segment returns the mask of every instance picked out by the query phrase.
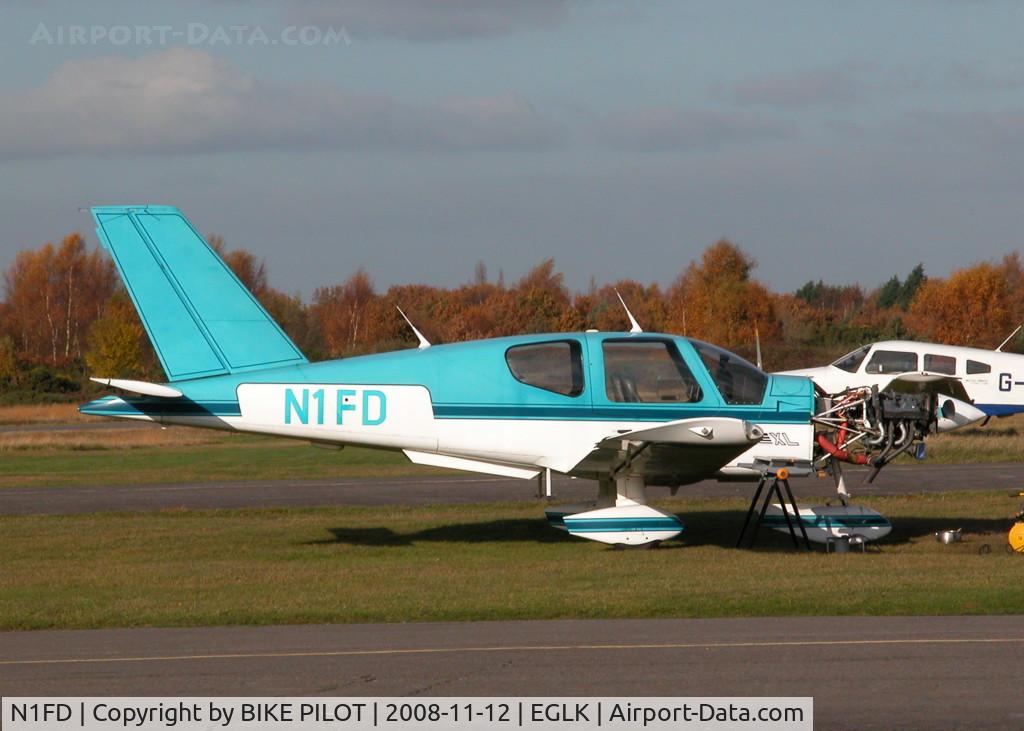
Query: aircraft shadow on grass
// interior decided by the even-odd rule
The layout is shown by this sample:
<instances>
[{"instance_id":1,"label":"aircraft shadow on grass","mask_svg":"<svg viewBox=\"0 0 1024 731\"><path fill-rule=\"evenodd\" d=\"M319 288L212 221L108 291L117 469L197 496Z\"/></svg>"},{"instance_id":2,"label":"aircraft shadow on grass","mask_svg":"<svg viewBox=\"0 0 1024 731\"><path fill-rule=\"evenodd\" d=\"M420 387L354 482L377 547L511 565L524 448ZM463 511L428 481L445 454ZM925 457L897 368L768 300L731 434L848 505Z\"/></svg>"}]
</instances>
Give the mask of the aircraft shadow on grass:
<instances>
[{"instance_id":1,"label":"aircraft shadow on grass","mask_svg":"<svg viewBox=\"0 0 1024 731\"><path fill-rule=\"evenodd\" d=\"M391 546L396 547L411 546L419 542L483 543L515 541L519 542L550 543L568 542L577 540L562 531L552 529L543 518L535 519L515 519L447 525L406 533L399 533L387 527L330 528L329 532L333 537L311 542L313 544L334 544L338 543L367 546Z\"/></svg>"},{"instance_id":2,"label":"aircraft shadow on grass","mask_svg":"<svg viewBox=\"0 0 1024 731\"><path fill-rule=\"evenodd\" d=\"M514 519L444 525L407 533L397 532L387 527L328 528L331 537L310 542L306 545L343 544L365 546L409 547L421 542L477 543L514 541L549 544L580 541L565 532L551 528L543 518L531 519ZM963 531L965 543L994 543L1008 530L1010 519L970 519L935 517L902 517L894 520L892 533L872 546L874 550L884 551L887 546L899 545L929 537L940 531L959 528ZM661 549L706 546L734 548L746 512L732 510L679 515L686 525L681 541L674 540L663 545ZM756 551L792 551L792 541L788 535L762 526L757 534Z\"/></svg>"}]
</instances>

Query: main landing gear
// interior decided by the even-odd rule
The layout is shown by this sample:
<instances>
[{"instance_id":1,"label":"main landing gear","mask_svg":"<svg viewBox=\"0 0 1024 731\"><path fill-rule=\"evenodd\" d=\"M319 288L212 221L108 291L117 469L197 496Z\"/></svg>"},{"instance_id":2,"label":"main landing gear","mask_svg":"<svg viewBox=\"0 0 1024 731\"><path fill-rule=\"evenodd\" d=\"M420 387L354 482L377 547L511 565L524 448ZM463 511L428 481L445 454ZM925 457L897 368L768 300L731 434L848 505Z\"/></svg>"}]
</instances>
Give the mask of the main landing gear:
<instances>
[{"instance_id":1,"label":"main landing gear","mask_svg":"<svg viewBox=\"0 0 1024 731\"><path fill-rule=\"evenodd\" d=\"M634 546L645 545L653 547L680 534L684 525L675 514L653 508L646 504L646 487L643 476L643 465L647 458L646 450L642 448L635 452L623 450L619 467L600 478L598 500L588 504L551 507L546 512L549 523L555 527L563 529L573 535L617 546Z\"/></svg>"}]
</instances>

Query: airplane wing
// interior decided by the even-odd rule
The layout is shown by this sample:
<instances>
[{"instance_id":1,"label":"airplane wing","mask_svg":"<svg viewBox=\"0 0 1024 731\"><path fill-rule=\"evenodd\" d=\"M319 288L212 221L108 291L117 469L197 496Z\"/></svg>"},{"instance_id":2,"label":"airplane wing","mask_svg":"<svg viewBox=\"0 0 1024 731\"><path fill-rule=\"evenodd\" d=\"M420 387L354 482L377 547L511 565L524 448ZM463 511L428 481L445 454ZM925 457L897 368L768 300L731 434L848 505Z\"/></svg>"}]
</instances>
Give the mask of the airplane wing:
<instances>
[{"instance_id":1,"label":"airplane wing","mask_svg":"<svg viewBox=\"0 0 1024 731\"><path fill-rule=\"evenodd\" d=\"M624 431L609 435L597 443L592 451L570 470L570 474L596 477L607 472L630 460L633 468L642 471L646 484L672 486L691 483L707 478L761 440L763 433L759 427L743 420L719 417L707 417L678 420L642 429ZM642 454L643 460L637 459Z\"/></svg>"},{"instance_id":2,"label":"airplane wing","mask_svg":"<svg viewBox=\"0 0 1024 731\"><path fill-rule=\"evenodd\" d=\"M896 377L885 386L880 386L880 390L892 390L910 393L935 393L950 396L958 400L968 403L973 403L960 378L946 375L923 373L908 373Z\"/></svg>"}]
</instances>

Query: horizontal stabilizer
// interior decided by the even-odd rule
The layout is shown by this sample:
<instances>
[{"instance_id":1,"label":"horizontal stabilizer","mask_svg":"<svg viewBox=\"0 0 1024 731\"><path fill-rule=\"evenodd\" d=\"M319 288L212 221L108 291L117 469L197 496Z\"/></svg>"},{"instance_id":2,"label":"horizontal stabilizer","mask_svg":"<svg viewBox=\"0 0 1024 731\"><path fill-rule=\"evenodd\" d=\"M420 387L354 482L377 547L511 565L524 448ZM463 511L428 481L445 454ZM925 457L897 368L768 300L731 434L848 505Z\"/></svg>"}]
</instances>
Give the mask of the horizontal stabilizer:
<instances>
[{"instance_id":1,"label":"horizontal stabilizer","mask_svg":"<svg viewBox=\"0 0 1024 731\"><path fill-rule=\"evenodd\" d=\"M416 464L448 468L458 470L476 472L520 479L530 479L536 477L540 471L483 461L474 460L411 450L403 450L407 457Z\"/></svg>"},{"instance_id":2,"label":"horizontal stabilizer","mask_svg":"<svg viewBox=\"0 0 1024 731\"><path fill-rule=\"evenodd\" d=\"M91 377L90 380L96 383L142 395L164 398L179 398L183 396L180 390L164 385L134 380Z\"/></svg>"},{"instance_id":3,"label":"horizontal stabilizer","mask_svg":"<svg viewBox=\"0 0 1024 731\"><path fill-rule=\"evenodd\" d=\"M101 243L109 250L170 382L308 362L304 356L177 208L162 206L106 206L91 208Z\"/></svg>"}]
</instances>

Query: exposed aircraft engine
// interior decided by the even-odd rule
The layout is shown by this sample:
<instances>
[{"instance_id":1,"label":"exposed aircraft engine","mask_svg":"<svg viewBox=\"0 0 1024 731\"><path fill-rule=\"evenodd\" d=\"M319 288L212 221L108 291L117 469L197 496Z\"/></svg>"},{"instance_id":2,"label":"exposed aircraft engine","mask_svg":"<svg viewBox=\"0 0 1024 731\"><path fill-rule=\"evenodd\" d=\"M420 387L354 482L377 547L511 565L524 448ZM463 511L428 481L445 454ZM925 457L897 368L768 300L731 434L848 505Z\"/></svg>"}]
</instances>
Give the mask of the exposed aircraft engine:
<instances>
[{"instance_id":1,"label":"exposed aircraft engine","mask_svg":"<svg viewBox=\"0 0 1024 731\"><path fill-rule=\"evenodd\" d=\"M859 387L819 399L817 413L814 419L816 426L816 441L820 459L824 461L831 457L842 462L876 467L869 480L885 465L937 430L939 414L938 397L935 393L909 393L889 390L880 392L876 387ZM944 398L943 410L955 409L954 399Z\"/></svg>"}]
</instances>

